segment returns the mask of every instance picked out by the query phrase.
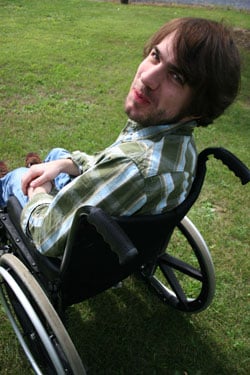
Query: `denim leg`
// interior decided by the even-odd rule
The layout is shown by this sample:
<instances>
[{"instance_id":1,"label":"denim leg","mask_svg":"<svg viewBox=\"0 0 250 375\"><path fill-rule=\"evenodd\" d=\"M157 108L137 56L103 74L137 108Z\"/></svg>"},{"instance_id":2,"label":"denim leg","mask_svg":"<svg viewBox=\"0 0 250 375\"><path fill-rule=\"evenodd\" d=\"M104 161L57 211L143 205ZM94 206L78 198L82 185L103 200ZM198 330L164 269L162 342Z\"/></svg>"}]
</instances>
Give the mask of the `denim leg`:
<instances>
[{"instance_id":1,"label":"denim leg","mask_svg":"<svg viewBox=\"0 0 250 375\"><path fill-rule=\"evenodd\" d=\"M6 206L8 200L11 195L15 195L19 201L22 207L28 202L28 197L23 194L21 187L21 180L22 176L28 169L24 167L21 167L12 171L8 173L2 178L0 180L0 207ZM68 158L71 154L68 151L61 148L53 148L50 152L45 159L44 162L55 160ZM57 190L59 190L69 183L73 179L69 175L65 173L60 173L55 179L55 185Z\"/></svg>"},{"instance_id":2,"label":"denim leg","mask_svg":"<svg viewBox=\"0 0 250 375\"><path fill-rule=\"evenodd\" d=\"M16 169L8 173L2 178L0 180L0 207L5 207L9 198L9 197L13 195L16 196L20 203L22 207L28 202L28 197L23 194L21 186L21 179L23 175L23 174L27 172L27 168L23 167Z\"/></svg>"},{"instance_id":3,"label":"denim leg","mask_svg":"<svg viewBox=\"0 0 250 375\"><path fill-rule=\"evenodd\" d=\"M53 148L46 157L44 161L44 162L55 161L53 160L64 159L68 158L71 156L70 152L62 148ZM56 189L59 190L60 190L72 180L72 177L65 173L61 173L54 179Z\"/></svg>"}]
</instances>

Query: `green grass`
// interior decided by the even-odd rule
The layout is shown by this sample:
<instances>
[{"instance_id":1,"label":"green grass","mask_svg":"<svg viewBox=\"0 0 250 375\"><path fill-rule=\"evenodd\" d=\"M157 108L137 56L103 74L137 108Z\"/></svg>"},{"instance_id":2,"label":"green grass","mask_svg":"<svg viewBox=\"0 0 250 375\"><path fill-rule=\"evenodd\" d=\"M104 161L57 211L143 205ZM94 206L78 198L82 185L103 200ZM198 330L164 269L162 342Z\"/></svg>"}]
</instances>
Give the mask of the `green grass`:
<instances>
[{"instance_id":1,"label":"green grass","mask_svg":"<svg viewBox=\"0 0 250 375\"><path fill-rule=\"evenodd\" d=\"M0 0L0 33L1 37L0 70L0 159L6 160L11 168L23 165L25 154L30 151L38 151L43 158L52 147L57 146L94 152L110 144L118 135L126 120L123 110L123 102L142 54L142 47L147 38L166 21L176 17L192 15L219 20L223 19L235 27L250 29L249 13L225 8L208 8L138 5L123 6L118 2L106 2L71 0L38 1ZM110 290L86 302L70 308L68 316L68 329L90 374L203 375L248 374L250 353L249 310L249 186L243 186L220 162L211 160L205 185L199 200L191 210L190 216L205 238L210 247L216 269L217 283L216 295L210 308L198 315L187 315L174 311L160 303L140 281L129 278L121 289ZM244 62L241 93L236 103L213 126L195 131L199 151L207 146L224 146L240 157L246 164L250 165L249 149L250 51L241 49ZM29 367L21 360L22 354L0 306L0 373L4 375L29 374Z\"/></svg>"}]
</instances>

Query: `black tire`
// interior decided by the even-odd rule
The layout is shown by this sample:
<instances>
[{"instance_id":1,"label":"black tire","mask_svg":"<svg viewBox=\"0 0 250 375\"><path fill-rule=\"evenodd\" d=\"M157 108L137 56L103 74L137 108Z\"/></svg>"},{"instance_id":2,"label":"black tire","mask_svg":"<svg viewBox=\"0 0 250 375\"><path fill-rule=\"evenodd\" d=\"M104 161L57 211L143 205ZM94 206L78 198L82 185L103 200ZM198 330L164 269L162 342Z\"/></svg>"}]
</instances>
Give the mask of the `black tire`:
<instances>
[{"instance_id":1,"label":"black tire","mask_svg":"<svg viewBox=\"0 0 250 375\"><path fill-rule=\"evenodd\" d=\"M85 375L86 373L81 360L66 330L54 308L38 283L32 275L19 259L12 254L6 254L0 257L0 296L7 315L19 341L32 367L36 374L64 374Z\"/></svg>"},{"instance_id":2,"label":"black tire","mask_svg":"<svg viewBox=\"0 0 250 375\"><path fill-rule=\"evenodd\" d=\"M189 218L185 217L175 230L172 236L165 253L159 256L154 264L147 264L142 268L141 273L144 279L153 289L160 298L167 304L181 311L192 313L200 312L209 306L213 298L215 290L215 274L213 262L208 248L203 238L198 230Z\"/></svg>"}]
</instances>

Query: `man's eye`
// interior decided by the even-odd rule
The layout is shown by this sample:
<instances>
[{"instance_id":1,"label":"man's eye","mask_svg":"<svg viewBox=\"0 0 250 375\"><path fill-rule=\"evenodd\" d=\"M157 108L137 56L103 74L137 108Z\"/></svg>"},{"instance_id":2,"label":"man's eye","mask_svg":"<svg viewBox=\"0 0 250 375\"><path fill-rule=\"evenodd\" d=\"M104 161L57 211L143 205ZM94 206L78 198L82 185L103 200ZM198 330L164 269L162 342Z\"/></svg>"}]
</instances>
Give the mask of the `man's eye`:
<instances>
[{"instance_id":1,"label":"man's eye","mask_svg":"<svg viewBox=\"0 0 250 375\"><path fill-rule=\"evenodd\" d=\"M171 75L174 80L178 83L182 85L186 84L185 83L185 80L182 74L178 73L173 71L172 73L171 71Z\"/></svg>"},{"instance_id":2,"label":"man's eye","mask_svg":"<svg viewBox=\"0 0 250 375\"><path fill-rule=\"evenodd\" d=\"M150 54L151 57L156 60L159 61L159 55L156 50L152 50Z\"/></svg>"}]
</instances>

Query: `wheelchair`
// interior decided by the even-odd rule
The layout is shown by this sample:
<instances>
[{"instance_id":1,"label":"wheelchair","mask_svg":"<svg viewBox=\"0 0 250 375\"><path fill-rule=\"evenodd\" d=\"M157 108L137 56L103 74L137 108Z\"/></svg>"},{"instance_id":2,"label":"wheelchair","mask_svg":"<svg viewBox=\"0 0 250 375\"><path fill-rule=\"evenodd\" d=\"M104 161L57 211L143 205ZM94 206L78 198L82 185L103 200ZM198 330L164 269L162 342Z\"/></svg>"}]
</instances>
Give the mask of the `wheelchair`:
<instances>
[{"instance_id":1,"label":"wheelchair","mask_svg":"<svg viewBox=\"0 0 250 375\"><path fill-rule=\"evenodd\" d=\"M208 247L199 231L186 215L199 196L206 174L206 163L210 155L220 160L240 179L243 185L250 181L250 170L234 155L225 148L205 148L198 156L197 173L188 197L177 207L171 211L157 215L122 217L112 217L98 207L83 206L76 212L62 258L50 258L40 254L22 231L19 224L21 209L16 198L11 196L6 208L0 211L0 290L1 302L13 329L35 374L66 374L81 375L86 374L86 370L76 349L63 323L65 310L70 306L79 303L112 287L131 275L139 276L165 304L186 313L196 313L205 309L211 304L215 290L215 273L212 259ZM173 241L176 253L169 251L170 245ZM177 231L177 242L174 236Z\"/></svg>"}]
</instances>

